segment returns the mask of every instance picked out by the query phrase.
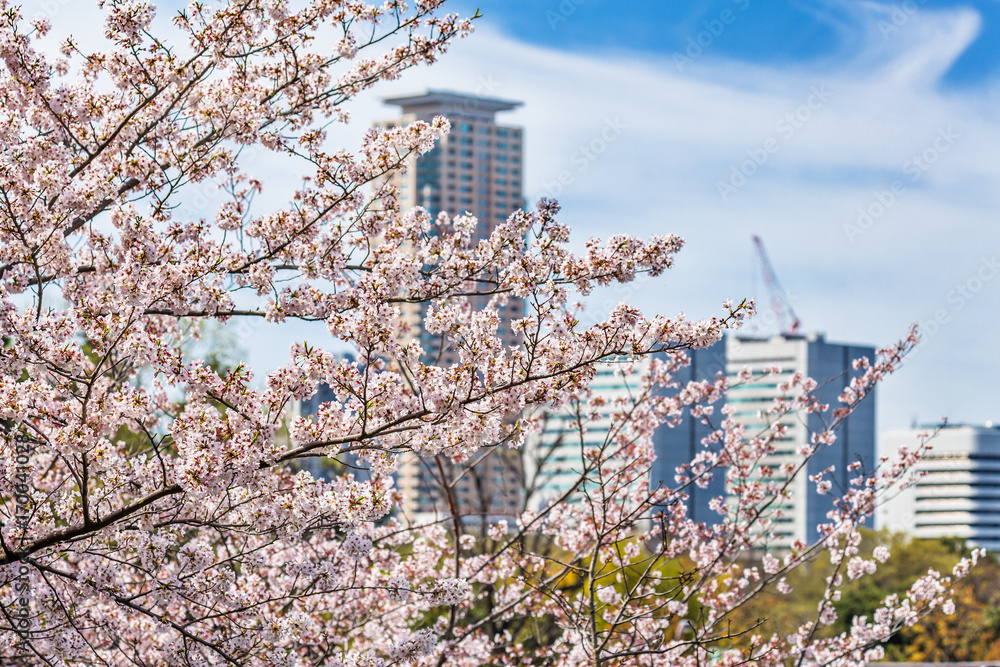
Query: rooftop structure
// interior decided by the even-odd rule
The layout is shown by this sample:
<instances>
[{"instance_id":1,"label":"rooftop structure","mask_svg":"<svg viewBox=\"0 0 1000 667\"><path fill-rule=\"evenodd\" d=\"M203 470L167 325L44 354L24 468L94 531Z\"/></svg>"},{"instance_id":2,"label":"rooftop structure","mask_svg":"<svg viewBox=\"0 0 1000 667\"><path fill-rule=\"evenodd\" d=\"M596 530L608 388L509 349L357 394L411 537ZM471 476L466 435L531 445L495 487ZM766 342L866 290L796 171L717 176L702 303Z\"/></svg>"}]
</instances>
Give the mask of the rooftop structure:
<instances>
[{"instance_id":1,"label":"rooftop structure","mask_svg":"<svg viewBox=\"0 0 1000 667\"><path fill-rule=\"evenodd\" d=\"M523 105L521 102L495 99L437 90L431 90L421 94L383 99L385 103L401 107L403 114L421 117L431 117L442 114L450 119L471 119L492 123L497 112L512 110Z\"/></svg>"}]
</instances>

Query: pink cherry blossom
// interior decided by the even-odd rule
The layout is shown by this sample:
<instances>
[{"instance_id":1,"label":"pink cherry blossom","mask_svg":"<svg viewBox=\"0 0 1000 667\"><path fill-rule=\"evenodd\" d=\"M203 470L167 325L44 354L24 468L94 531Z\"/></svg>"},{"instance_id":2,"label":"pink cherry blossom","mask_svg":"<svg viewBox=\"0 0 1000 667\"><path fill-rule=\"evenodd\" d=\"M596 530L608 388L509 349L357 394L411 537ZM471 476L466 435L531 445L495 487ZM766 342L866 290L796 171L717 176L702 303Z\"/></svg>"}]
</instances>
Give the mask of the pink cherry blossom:
<instances>
[{"instance_id":1,"label":"pink cherry blossom","mask_svg":"<svg viewBox=\"0 0 1000 667\"><path fill-rule=\"evenodd\" d=\"M817 540L770 553L777 508L814 453L835 444L837 428L918 342L916 333L863 361L832 412L816 398L817 380L796 375L783 382L787 395L769 407L767 428L746 428L722 402L733 385L761 380L759 371L681 385L675 378L689 350L713 345L755 313L753 300L726 300L720 317L647 316L625 303L589 327L580 325L578 298L597 288L667 271L684 244L675 234L586 240L576 253L556 202L544 199L477 236L474 217L401 209L387 175L426 153L452 128L447 118L366 132L358 147L330 147L325 129L349 119L352 102L363 91L435 60L472 28L472 20L442 12L442 0L366 2L257 0L192 2L173 14L144 0L103 0L103 46L87 52L71 39L56 51L43 45L49 21L28 22L9 0L0 0L0 192L0 513L0 663L23 665L243 665L247 666L554 665L851 664L873 661L891 634L948 602L949 587L974 565L978 552L947 576L932 571L833 638L817 629L836 620L834 605L847 581L870 575L889 553L859 556L860 527L883 497L906 484L926 445L903 451L836 492L822 474L811 480L832 502ZM540 508L525 503L502 519L463 509L454 485L488 456L527 457L523 446L555 409L567 409L566 435L581 440L580 462L562 495ZM722 650L715 648L749 629L731 627L731 612L770 587L788 594L787 573L825 550L836 565L809 624ZM242 321L289 327L317 321L354 359L304 340L270 373L215 364L204 343L224 324ZM653 432L695 418L711 427L704 449L665 487L649 484ZM420 521L404 513L393 473L416 459L440 478L442 520ZM794 413L823 415L826 427L789 464L765 466ZM727 495L713 500L717 526L693 523L685 506L692 485L704 487L713 476L727 480ZM421 304L425 329L455 351L455 364L430 363L403 312L405 304ZM614 360L636 389L628 399L608 399L591 387L600 367ZM298 169L295 189L260 180L265 160ZM294 409L323 385L336 397L307 417ZM614 425L602 441L585 438L606 408ZM527 304L523 317L502 323L500 313L513 298ZM320 461L337 468L330 477L313 476L303 464ZM497 334L503 325L521 336L514 346ZM280 203L263 209L257 197L266 193ZM198 205L204 187L219 197Z\"/></svg>"}]
</instances>

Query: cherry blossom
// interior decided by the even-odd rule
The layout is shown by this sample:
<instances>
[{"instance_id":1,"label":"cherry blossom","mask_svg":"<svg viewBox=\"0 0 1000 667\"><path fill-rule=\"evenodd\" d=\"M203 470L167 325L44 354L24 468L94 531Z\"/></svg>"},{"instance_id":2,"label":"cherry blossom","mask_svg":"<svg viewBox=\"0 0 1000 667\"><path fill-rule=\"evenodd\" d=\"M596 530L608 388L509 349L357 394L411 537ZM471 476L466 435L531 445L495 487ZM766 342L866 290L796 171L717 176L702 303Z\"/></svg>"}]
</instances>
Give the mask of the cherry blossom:
<instances>
[{"instance_id":1,"label":"cherry blossom","mask_svg":"<svg viewBox=\"0 0 1000 667\"><path fill-rule=\"evenodd\" d=\"M371 131L351 150L328 145L327 127L347 121L356 95L438 58L473 22L442 10L442 0L399 2L240 0L192 2L175 14L144 0L102 0L103 47L86 51L73 39L50 49L48 20L29 23L9 0L0 0L0 236L0 514L0 655L4 664L31 665L563 665L674 665L808 662L863 665L893 632L948 602L949 587L973 565L978 553L947 575L928 571L905 596L887 599L839 638L817 632L836 618L836 600L845 581L870 575L889 555L859 556L859 528L880 500L905 483L925 444L864 472L838 496L821 476L811 481L832 500L828 522L814 541L777 554L767 550L779 499L815 452L835 445L838 426L918 341L915 334L862 361L834 411L817 401L815 380L794 375L768 413L770 427L751 432L719 404L733 385L761 381L759 372L680 385L674 378L688 350L713 345L755 313L752 300L727 300L720 317L647 316L625 303L591 326L581 326L577 298L599 287L666 272L684 241L668 233L643 240L620 234L575 245L554 200L515 212L480 238L470 216L403 209L387 179L451 130L448 118ZM638 384L633 398L613 404L615 427L604 442L584 448L578 480L557 502L500 519L464 515L453 501L443 520L420 523L402 513L394 474L403 455L418 455L444 472L497 449L519 455L552 408L575 409L568 431L583 434L604 399L590 388L600 363L656 356L643 374L622 363ZM243 364L221 367L197 344L220 326L237 321L320 322L354 359L302 340L266 375ZM769 638L729 624L732 612L769 586L787 594L787 573L823 551L838 565L809 625ZM704 451L681 469L675 486L650 487L653 431L695 418L712 426ZM780 474L762 474L787 414L824 413L827 426ZM424 326L458 352L454 365L430 364L401 313L405 303L425 305ZM716 500L717 526L689 520L686 489L724 476L730 495ZM300 184L290 193L262 180L260 160L298 165ZM525 315L508 324L521 341L507 346L498 334L502 305L523 299ZM293 409L323 384L335 394L310 417ZM341 473L315 477L301 463L331 461ZM203 186L220 194L212 204L191 205ZM265 210L256 198L265 192L283 203Z\"/></svg>"}]
</instances>

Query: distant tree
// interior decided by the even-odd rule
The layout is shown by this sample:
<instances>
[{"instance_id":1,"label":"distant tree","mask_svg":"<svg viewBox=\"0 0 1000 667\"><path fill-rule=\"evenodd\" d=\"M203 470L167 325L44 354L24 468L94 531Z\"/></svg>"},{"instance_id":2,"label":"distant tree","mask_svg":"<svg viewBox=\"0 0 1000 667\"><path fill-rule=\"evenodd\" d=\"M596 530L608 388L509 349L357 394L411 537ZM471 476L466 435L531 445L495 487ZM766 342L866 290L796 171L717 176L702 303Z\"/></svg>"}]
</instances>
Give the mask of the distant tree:
<instances>
[{"instance_id":1,"label":"distant tree","mask_svg":"<svg viewBox=\"0 0 1000 667\"><path fill-rule=\"evenodd\" d=\"M881 656L880 643L946 602L954 577L962 578L976 557L961 560L951 576L929 571L840 634L824 634L838 619L836 605L846 582L875 573L888 552L861 556L859 525L920 457L919 446L867 472L835 499L818 540L767 554L777 504L814 453L833 444L842 421L917 341L916 333L858 365L835 410L816 402L814 381L794 375L760 431L749 431L712 404L751 375L676 386L672 379L689 349L712 344L754 312L752 302L726 303L722 317L699 321L644 315L625 303L594 326L580 327L574 299L595 287L666 271L683 241L674 235L592 241L576 255L554 201L513 213L484 240L474 240L475 218L403 210L385 176L449 131L448 119L368 132L356 154L326 144L324 127L347 118L348 102L363 90L437 58L471 23L439 12L438 0L368 4L335 0L228 0L193 2L170 16L172 30L155 24L153 4L139 0L103 0L104 46L91 52L70 39L58 50L41 48L50 26L43 18L27 24L16 5L0 0L0 329L6 342L0 355L0 660L4 665L201 666L549 665L861 664ZM577 432L584 456L578 479L558 502L474 534L446 489L447 522L415 525L391 514L399 499L391 475L402 452L460 460L486 447L518 447L538 426L538 409L578 405ZM247 364L220 364L185 343L192 331L231 320L323 321L331 335L353 348L356 362L302 343L256 389ZM738 623L737 612L772 587L784 592L792 572L823 551L833 559L833 573L816 591L810 621L762 635L756 622ZM631 402L616 405L615 429L600 443L581 437L601 397L587 391L599 362L659 353ZM654 428L682 418L716 420L705 449L671 488L648 488ZM426 364L399 316L402 303L427 303L426 328L456 348L460 362L447 367ZM798 412L827 414L827 426L786 466L764 469L789 420ZM725 474L731 497L717 500L719 527L693 524L684 509L685 488ZM349 456L365 459L372 477L318 479L290 465L308 458ZM256 179L275 155L307 171L294 193ZM313 417L292 419L287 438L275 437L293 403L314 393L322 381L335 392ZM526 300L530 312L510 325L523 338L506 348L497 334L499 306L512 297ZM193 187L215 182L227 193L216 207L183 207ZM286 202L270 211L254 211L252 198L267 186ZM489 299L487 308L472 311L472 297Z\"/></svg>"},{"instance_id":2,"label":"distant tree","mask_svg":"<svg viewBox=\"0 0 1000 667\"><path fill-rule=\"evenodd\" d=\"M885 645L886 659L903 662L930 662L981 661L998 659L1000 642L1000 564L992 557L983 560L969 576L954 586L953 602L960 613L948 614L938 609L895 635ZM947 571L956 558L971 553L960 539L917 539L901 534L864 531L860 553L871 559L876 548L885 548L894 555L872 574L844 586L836 603L837 619L824 633L830 636L850 631L856 618L868 616L886 597L903 594L930 568L939 571ZM765 592L741 609L738 616L742 625L761 620L762 630L777 631L783 627L795 627L810 620L813 613L813 601L822 591L825 580L836 568L827 558L820 558L800 568L788 578L795 592L785 596L773 590Z\"/></svg>"},{"instance_id":3,"label":"distant tree","mask_svg":"<svg viewBox=\"0 0 1000 667\"><path fill-rule=\"evenodd\" d=\"M936 610L911 627L903 629L887 648L887 658L901 661L948 662L962 662L1000 660L1000 565L994 556L983 560L971 573L969 577L956 584L953 597L957 613L948 615ZM912 549L912 558L919 559L926 558L924 549Z\"/></svg>"}]
</instances>

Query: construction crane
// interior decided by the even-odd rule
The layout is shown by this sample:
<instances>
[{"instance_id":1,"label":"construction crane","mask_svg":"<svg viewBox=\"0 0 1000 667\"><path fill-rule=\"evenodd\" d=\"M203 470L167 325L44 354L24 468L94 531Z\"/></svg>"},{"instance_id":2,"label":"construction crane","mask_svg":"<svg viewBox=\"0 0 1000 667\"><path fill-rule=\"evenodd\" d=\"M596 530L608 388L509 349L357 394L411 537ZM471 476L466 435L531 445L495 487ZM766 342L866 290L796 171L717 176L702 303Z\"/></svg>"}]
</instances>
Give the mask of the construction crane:
<instances>
[{"instance_id":1,"label":"construction crane","mask_svg":"<svg viewBox=\"0 0 1000 667\"><path fill-rule=\"evenodd\" d=\"M784 335L794 335L800 327L800 321L794 311L785 291L781 287L764 247L762 240L755 234L752 238L764 281L770 297L772 310L780 332Z\"/></svg>"}]
</instances>

